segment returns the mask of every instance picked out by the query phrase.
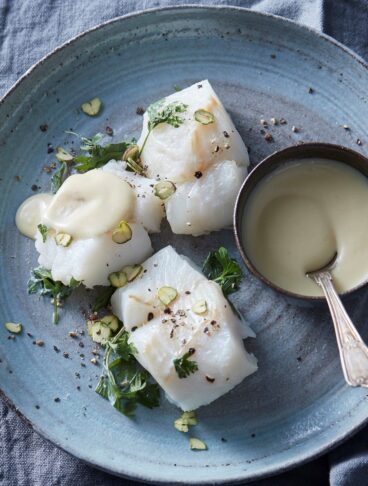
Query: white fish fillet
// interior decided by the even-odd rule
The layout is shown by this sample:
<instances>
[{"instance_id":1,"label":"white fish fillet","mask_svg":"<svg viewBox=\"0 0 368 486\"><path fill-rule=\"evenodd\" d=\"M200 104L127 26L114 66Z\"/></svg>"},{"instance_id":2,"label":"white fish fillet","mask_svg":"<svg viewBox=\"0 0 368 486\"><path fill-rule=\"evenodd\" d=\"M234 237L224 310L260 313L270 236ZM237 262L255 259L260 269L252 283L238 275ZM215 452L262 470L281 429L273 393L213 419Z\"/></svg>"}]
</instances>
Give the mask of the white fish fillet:
<instances>
[{"instance_id":1,"label":"white fish fillet","mask_svg":"<svg viewBox=\"0 0 368 486\"><path fill-rule=\"evenodd\" d=\"M155 233L160 231L160 227L161 221L164 216L164 205L161 199L155 196L153 192L153 187L157 182L157 180L153 180L132 172L125 170L126 164L123 162L110 161L104 166L102 170L112 173L129 183L130 183L137 196L135 204L134 215L134 221L142 224L149 233Z\"/></svg>"},{"instance_id":2,"label":"white fish fillet","mask_svg":"<svg viewBox=\"0 0 368 486\"><path fill-rule=\"evenodd\" d=\"M69 285L71 278L81 281L88 289L98 285L109 285L108 276L112 272L121 270L125 265L140 263L152 254L152 249L150 239L145 229L139 224L131 224L132 234L132 239L124 244L114 243L109 233L93 238L74 240L69 247L57 246L52 235L48 236L44 244L41 235L38 231L35 244L39 254L38 263L51 271L53 279Z\"/></svg>"},{"instance_id":3,"label":"white fish fillet","mask_svg":"<svg viewBox=\"0 0 368 486\"><path fill-rule=\"evenodd\" d=\"M208 81L204 80L165 98L165 103L176 102L181 102L187 105L186 113L179 114L185 121L177 128L165 123L157 126L150 134L142 154L142 159L147 168L147 177L154 178L167 179L175 183L193 180L195 172L199 171L203 172L212 165L224 160L234 160L240 165L248 166L249 160L247 149L227 112ZM215 118L215 122L205 126L194 119L194 114L198 109L203 109L212 113ZM141 148L147 132L148 116L146 112L143 121L143 128L138 144Z\"/></svg>"},{"instance_id":4,"label":"white fish fillet","mask_svg":"<svg viewBox=\"0 0 368 486\"><path fill-rule=\"evenodd\" d=\"M179 234L191 234L195 236L201 234L217 230L231 225L235 199L247 172L246 167L237 165L235 161L226 161L215 165L207 170L201 178L183 183L177 185L177 190L165 203L167 218L173 232Z\"/></svg>"},{"instance_id":5,"label":"white fish fillet","mask_svg":"<svg viewBox=\"0 0 368 486\"><path fill-rule=\"evenodd\" d=\"M138 350L137 359L151 374L165 391L169 399L184 411L192 410L209 403L226 393L248 376L257 370L257 359L252 355L247 353L243 344L240 327L240 322L233 312L228 302L224 297L218 284L209 281L184 257L179 255L171 246L167 246L147 260L143 265L145 272L131 283L115 292L111 300L114 313L123 321L126 328L131 331L130 340ZM196 351L190 358L198 363L198 371L185 378L179 379L172 360L182 357L191 347ZM165 308L157 298L158 289L163 286L171 286L177 290L178 296L170 306L170 314L164 312ZM203 316L192 312L193 305L203 298L206 302L208 310Z\"/></svg>"}]
</instances>

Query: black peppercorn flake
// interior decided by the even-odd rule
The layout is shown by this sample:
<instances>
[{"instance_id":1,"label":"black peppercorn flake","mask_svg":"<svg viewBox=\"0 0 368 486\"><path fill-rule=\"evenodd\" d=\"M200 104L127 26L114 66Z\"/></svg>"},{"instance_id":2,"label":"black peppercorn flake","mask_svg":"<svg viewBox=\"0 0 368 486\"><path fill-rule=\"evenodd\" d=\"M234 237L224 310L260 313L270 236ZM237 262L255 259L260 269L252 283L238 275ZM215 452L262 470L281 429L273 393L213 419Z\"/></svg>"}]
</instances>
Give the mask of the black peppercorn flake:
<instances>
[{"instance_id":1,"label":"black peppercorn flake","mask_svg":"<svg viewBox=\"0 0 368 486\"><path fill-rule=\"evenodd\" d=\"M268 132L264 135L264 139L268 142L272 142L274 140L272 134Z\"/></svg>"}]
</instances>

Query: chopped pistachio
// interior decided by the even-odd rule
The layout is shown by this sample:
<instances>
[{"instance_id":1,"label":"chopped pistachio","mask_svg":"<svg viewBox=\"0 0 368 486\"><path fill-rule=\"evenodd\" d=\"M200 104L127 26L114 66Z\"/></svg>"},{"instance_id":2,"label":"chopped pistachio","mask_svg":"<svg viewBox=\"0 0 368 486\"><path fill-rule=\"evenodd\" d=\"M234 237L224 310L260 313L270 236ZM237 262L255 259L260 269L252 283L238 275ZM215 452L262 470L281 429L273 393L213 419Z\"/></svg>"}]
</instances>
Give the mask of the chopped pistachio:
<instances>
[{"instance_id":1,"label":"chopped pistachio","mask_svg":"<svg viewBox=\"0 0 368 486\"><path fill-rule=\"evenodd\" d=\"M200 300L193 305L192 310L195 313L200 315L206 313L208 309L207 304L207 302L203 299L201 300Z\"/></svg>"},{"instance_id":2,"label":"chopped pistachio","mask_svg":"<svg viewBox=\"0 0 368 486\"><path fill-rule=\"evenodd\" d=\"M190 449L193 450L207 450L207 446L204 442L199 439L195 438L190 438L189 445Z\"/></svg>"},{"instance_id":3,"label":"chopped pistachio","mask_svg":"<svg viewBox=\"0 0 368 486\"><path fill-rule=\"evenodd\" d=\"M126 275L124 271L120 271L118 272L114 272L109 275L108 278L111 285L116 288L120 288L124 286L128 283L128 280Z\"/></svg>"},{"instance_id":4,"label":"chopped pistachio","mask_svg":"<svg viewBox=\"0 0 368 486\"><path fill-rule=\"evenodd\" d=\"M131 158L129 158L126 162L127 166L127 170L129 170L136 173L140 174L145 170L139 165L140 164Z\"/></svg>"},{"instance_id":5,"label":"chopped pistachio","mask_svg":"<svg viewBox=\"0 0 368 486\"><path fill-rule=\"evenodd\" d=\"M197 425L198 422L197 422L194 411L188 411L183 413L179 419L175 420L174 424L175 428L181 432L188 432L189 428L189 426Z\"/></svg>"},{"instance_id":6,"label":"chopped pistachio","mask_svg":"<svg viewBox=\"0 0 368 486\"><path fill-rule=\"evenodd\" d=\"M189 425L197 425L198 422L197 421L194 411L188 411L183 413L181 419L187 423Z\"/></svg>"},{"instance_id":7,"label":"chopped pistachio","mask_svg":"<svg viewBox=\"0 0 368 486\"><path fill-rule=\"evenodd\" d=\"M61 147L57 147L56 149L56 153L55 155L58 161L59 160L61 162L69 162L73 161L73 155L71 154L63 148Z\"/></svg>"},{"instance_id":8,"label":"chopped pistachio","mask_svg":"<svg viewBox=\"0 0 368 486\"><path fill-rule=\"evenodd\" d=\"M194 113L194 117L196 121L204 125L206 125L214 123L215 119L214 115L210 112L203 109L199 109Z\"/></svg>"},{"instance_id":9,"label":"chopped pistachio","mask_svg":"<svg viewBox=\"0 0 368 486\"><path fill-rule=\"evenodd\" d=\"M110 338L112 333L111 328L100 321L95 321L92 330L92 340L97 343L104 344L105 344L108 339Z\"/></svg>"},{"instance_id":10,"label":"chopped pistachio","mask_svg":"<svg viewBox=\"0 0 368 486\"><path fill-rule=\"evenodd\" d=\"M55 237L55 241L58 246L68 247L71 243L73 239L71 235L66 233L57 233Z\"/></svg>"},{"instance_id":11,"label":"chopped pistachio","mask_svg":"<svg viewBox=\"0 0 368 486\"><path fill-rule=\"evenodd\" d=\"M187 433L189 430L189 429L188 425L182 422L181 418L180 418L174 421L174 427L181 432Z\"/></svg>"},{"instance_id":12,"label":"chopped pistachio","mask_svg":"<svg viewBox=\"0 0 368 486\"><path fill-rule=\"evenodd\" d=\"M165 200L171 196L176 190L176 186L170 181L161 181L154 186L154 195L158 197L163 200Z\"/></svg>"},{"instance_id":13,"label":"chopped pistachio","mask_svg":"<svg viewBox=\"0 0 368 486\"><path fill-rule=\"evenodd\" d=\"M3 326L10 332L16 334L20 334L22 331L22 324L20 323L16 323L8 322Z\"/></svg>"},{"instance_id":14,"label":"chopped pistachio","mask_svg":"<svg viewBox=\"0 0 368 486\"><path fill-rule=\"evenodd\" d=\"M100 319L100 322L104 324L109 327L111 331L115 333L119 328L120 327L119 324L118 318L114 315L107 315Z\"/></svg>"},{"instance_id":15,"label":"chopped pistachio","mask_svg":"<svg viewBox=\"0 0 368 486\"><path fill-rule=\"evenodd\" d=\"M127 277L128 282L130 282L132 281L139 276L140 273L142 272L143 268L141 265L129 265L124 267L123 267L121 271L125 273Z\"/></svg>"},{"instance_id":16,"label":"chopped pistachio","mask_svg":"<svg viewBox=\"0 0 368 486\"><path fill-rule=\"evenodd\" d=\"M130 240L131 240L132 236L132 231L130 226L127 222L123 221L120 221L118 228L115 229L112 234L112 240L116 243L121 244L125 243Z\"/></svg>"},{"instance_id":17,"label":"chopped pistachio","mask_svg":"<svg viewBox=\"0 0 368 486\"><path fill-rule=\"evenodd\" d=\"M173 288L168 286L162 286L158 291L158 296L159 300L165 305L168 305L175 300L178 294L176 289Z\"/></svg>"},{"instance_id":18,"label":"chopped pistachio","mask_svg":"<svg viewBox=\"0 0 368 486\"><path fill-rule=\"evenodd\" d=\"M82 104L81 107L82 111L89 116L95 116L100 112L102 105L100 98L96 97L91 100Z\"/></svg>"},{"instance_id":19,"label":"chopped pistachio","mask_svg":"<svg viewBox=\"0 0 368 486\"><path fill-rule=\"evenodd\" d=\"M132 159L134 161L136 161L139 157L140 150L138 145L134 144L135 145L132 145L126 149L122 157L123 162L124 161L128 161L130 159Z\"/></svg>"},{"instance_id":20,"label":"chopped pistachio","mask_svg":"<svg viewBox=\"0 0 368 486\"><path fill-rule=\"evenodd\" d=\"M94 325L96 321L94 320L87 320L86 324L87 326L87 331L89 336L92 336L92 331L93 325Z\"/></svg>"}]
</instances>

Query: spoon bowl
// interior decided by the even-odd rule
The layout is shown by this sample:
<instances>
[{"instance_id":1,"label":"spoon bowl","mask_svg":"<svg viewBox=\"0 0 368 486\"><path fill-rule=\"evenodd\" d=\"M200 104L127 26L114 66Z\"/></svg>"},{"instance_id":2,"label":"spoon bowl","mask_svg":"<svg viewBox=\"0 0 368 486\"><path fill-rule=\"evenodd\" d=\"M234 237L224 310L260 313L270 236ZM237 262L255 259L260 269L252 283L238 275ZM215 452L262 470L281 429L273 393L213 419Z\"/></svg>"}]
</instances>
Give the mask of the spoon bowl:
<instances>
[{"instance_id":1,"label":"spoon bowl","mask_svg":"<svg viewBox=\"0 0 368 486\"><path fill-rule=\"evenodd\" d=\"M325 265L318 269L306 272L306 277L313 278L314 275L326 271L332 271L335 267L337 263L338 257L338 252L336 251L332 257Z\"/></svg>"}]
</instances>

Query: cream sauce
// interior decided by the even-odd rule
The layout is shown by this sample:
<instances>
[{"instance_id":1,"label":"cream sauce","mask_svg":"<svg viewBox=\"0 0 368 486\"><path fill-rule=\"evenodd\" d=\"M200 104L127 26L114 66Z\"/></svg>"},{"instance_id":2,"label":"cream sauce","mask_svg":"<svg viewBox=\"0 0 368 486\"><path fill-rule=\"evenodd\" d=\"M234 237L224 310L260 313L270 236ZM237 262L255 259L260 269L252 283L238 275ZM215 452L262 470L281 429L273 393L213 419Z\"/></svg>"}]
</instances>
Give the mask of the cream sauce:
<instances>
[{"instance_id":1,"label":"cream sauce","mask_svg":"<svg viewBox=\"0 0 368 486\"><path fill-rule=\"evenodd\" d=\"M117 227L120 220L131 220L134 211L135 197L134 191L129 184L113 174L96 169L83 174L76 174L69 177L63 184L55 195L45 194L33 196L25 201L17 211L16 222L18 229L27 236L34 238L38 224L42 223L56 231L68 233L75 239L91 238L105 233Z\"/></svg>"},{"instance_id":2,"label":"cream sauce","mask_svg":"<svg viewBox=\"0 0 368 486\"><path fill-rule=\"evenodd\" d=\"M37 226L41 223L43 215L53 198L53 195L48 193L40 193L27 198L20 206L17 211L15 220L18 230L24 235L30 238L34 239L37 232Z\"/></svg>"},{"instance_id":3,"label":"cream sauce","mask_svg":"<svg viewBox=\"0 0 368 486\"><path fill-rule=\"evenodd\" d=\"M250 259L259 272L276 285L286 290L309 296L317 296L322 295L320 288L310 279L305 276L306 272L319 268L328 262L337 250L338 254L337 266L333 271L334 282L339 292L350 290L368 279L368 179L356 170L342 163L320 159L311 159L288 164L284 167L275 171L259 183L251 195L245 209L243 223L243 243Z\"/></svg>"}]
</instances>

